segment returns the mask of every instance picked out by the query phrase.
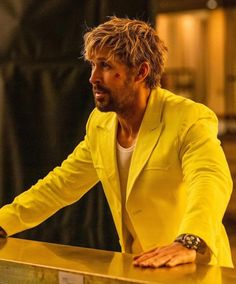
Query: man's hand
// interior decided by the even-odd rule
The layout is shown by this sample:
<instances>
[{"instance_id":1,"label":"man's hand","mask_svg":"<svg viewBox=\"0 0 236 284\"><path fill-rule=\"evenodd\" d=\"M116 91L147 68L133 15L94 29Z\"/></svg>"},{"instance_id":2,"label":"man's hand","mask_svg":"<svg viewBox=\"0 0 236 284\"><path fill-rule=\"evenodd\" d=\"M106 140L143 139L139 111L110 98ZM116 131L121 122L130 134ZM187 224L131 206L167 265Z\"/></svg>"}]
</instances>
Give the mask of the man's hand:
<instances>
[{"instance_id":1,"label":"man's hand","mask_svg":"<svg viewBox=\"0 0 236 284\"><path fill-rule=\"evenodd\" d=\"M134 257L134 262L132 263L136 266L145 267L157 268L162 266L173 267L180 264L184 264L188 263L195 262L197 253L194 249L189 249L185 247L181 244L176 242L173 242L173 243L167 246L159 247L147 252L145 252L141 254Z\"/></svg>"}]
</instances>

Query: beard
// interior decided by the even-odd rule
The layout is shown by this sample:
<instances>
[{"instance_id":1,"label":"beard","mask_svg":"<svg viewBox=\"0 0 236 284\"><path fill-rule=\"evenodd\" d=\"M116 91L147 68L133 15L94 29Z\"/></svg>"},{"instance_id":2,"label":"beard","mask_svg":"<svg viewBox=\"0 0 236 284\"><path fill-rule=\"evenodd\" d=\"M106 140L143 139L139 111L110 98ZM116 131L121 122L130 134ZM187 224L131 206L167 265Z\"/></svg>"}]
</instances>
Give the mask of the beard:
<instances>
[{"instance_id":1,"label":"beard","mask_svg":"<svg viewBox=\"0 0 236 284\"><path fill-rule=\"evenodd\" d=\"M114 90L105 87L100 84L94 85L93 88L93 92L94 96L95 104L98 110L102 112L114 112L118 114L122 114L127 112L133 104L133 103L135 99L135 93L131 86L130 81L126 79L123 86L118 89Z\"/></svg>"},{"instance_id":2,"label":"beard","mask_svg":"<svg viewBox=\"0 0 236 284\"><path fill-rule=\"evenodd\" d=\"M100 111L105 112L114 111L114 104L113 100L112 91L109 89L104 87L99 84L100 85L97 85L93 86L93 91L95 104L96 106Z\"/></svg>"}]
</instances>

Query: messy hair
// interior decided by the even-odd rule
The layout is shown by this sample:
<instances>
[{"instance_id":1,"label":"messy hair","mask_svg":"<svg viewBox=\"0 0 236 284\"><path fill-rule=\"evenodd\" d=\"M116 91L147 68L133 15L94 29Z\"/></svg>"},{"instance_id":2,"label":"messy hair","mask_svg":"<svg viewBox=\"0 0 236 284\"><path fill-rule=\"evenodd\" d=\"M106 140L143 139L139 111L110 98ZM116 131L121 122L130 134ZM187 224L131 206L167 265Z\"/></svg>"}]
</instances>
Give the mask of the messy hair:
<instances>
[{"instance_id":1,"label":"messy hair","mask_svg":"<svg viewBox=\"0 0 236 284\"><path fill-rule=\"evenodd\" d=\"M152 89L160 85L161 76L163 72L167 49L162 40L158 36L155 30L147 23L136 19L132 20L128 18L118 18L114 16L109 18L109 20L102 24L86 32L84 36L84 47L83 54L85 59L88 60L92 58L99 50L106 48L109 52L108 57L117 57L123 63L132 68L139 67L143 62L147 62L150 66L150 72L146 79L146 86Z\"/></svg>"}]
</instances>

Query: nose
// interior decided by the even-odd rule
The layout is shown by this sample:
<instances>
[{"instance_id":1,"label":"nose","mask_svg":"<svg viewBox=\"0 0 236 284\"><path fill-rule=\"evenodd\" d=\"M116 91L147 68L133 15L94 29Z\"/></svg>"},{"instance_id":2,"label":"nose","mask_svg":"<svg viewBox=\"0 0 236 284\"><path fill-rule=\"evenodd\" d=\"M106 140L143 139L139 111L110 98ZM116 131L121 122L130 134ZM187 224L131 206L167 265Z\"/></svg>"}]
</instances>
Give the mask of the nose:
<instances>
[{"instance_id":1,"label":"nose","mask_svg":"<svg viewBox=\"0 0 236 284\"><path fill-rule=\"evenodd\" d=\"M101 75L100 77L99 72L97 68L98 67L93 67L93 68L91 72L90 79L89 77L89 82L92 84L96 84L101 82Z\"/></svg>"}]
</instances>

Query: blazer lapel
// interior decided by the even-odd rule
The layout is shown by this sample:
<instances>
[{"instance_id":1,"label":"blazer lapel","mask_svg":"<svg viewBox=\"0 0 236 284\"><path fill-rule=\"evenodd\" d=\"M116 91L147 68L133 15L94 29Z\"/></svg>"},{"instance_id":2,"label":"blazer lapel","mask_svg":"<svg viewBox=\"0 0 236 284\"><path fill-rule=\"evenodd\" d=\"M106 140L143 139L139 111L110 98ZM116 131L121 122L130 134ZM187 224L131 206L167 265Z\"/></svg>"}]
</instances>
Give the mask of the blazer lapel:
<instances>
[{"instance_id":1,"label":"blazer lapel","mask_svg":"<svg viewBox=\"0 0 236 284\"><path fill-rule=\"evenodd\" d=\"M153 90L150 96L147 108L140 128L135 149L132 158L130 168L128 181L127 188L126 201L128 198L135 181L149 158L155 146L158 142L161 132L163 128L163 124L161 120L162 111L164 102L164 96L162 95L163 89L159 89L157 90Z\"/></svg>"},{"instance_id":2,"label":"blazer lapel","mask_svg":"<svg viewBox=\"0 0 236 284\"><path fill-rule=\"evenodd\" d=\"M121 201L120 184L119 180L119 176L116 157L116 145L117 125L117 121L116 114L111 115L111 117L109 117L109 121L105 121L101 124L96 126L100 132L99 137L99 149L102 162L108 180L114 193L115 193L120 203Z\"/></svg>"},{"instance_id":3,"label":"blazer lapel","mask_svg":"<svg viewBox=\"0 0 236 284\"><path fill-rule=\"evenodd\" d=\"M97 125L97 129L100 133L99 134L99 154L101 158L102 165L104 168L104 173L106 174L107 180L109 183L109 189L104 188L106 191L106 195L109 200L113 202L108 205L112 206L111 210L113 215L114 221L119 237L121 246L123 246L122 225L122 219L121 214L122 210L121 205L121 194L119 176L116 156L116 146L117 126L118 124L116 114L110 115L108 120L104 121L99 125Z\"/></svg>"},{"instance_id":4,"label":"blazer lapel","mask_svg":"<svg viewBox=\"0 0 236 284\"><path fill-rule=\"evenodd\" d=\"M150 96L148 104L138 135L136 147L132 157L128 179L126 199L127 200L135 181L146 163L151 154L153 149L158 142L163 126L161 119L162 111L164 102L163 89L158 88L158 89L153 90ZM117 208L121 206L121 197L119 176L117 164L116 145L117 126L118 124L116 114L112 113L107 119L97 126L98 131L101 131L99 135L99 150L102 162L108 179L114 195L116 194L118 203Z\"/></svg>"}]
</instances>

